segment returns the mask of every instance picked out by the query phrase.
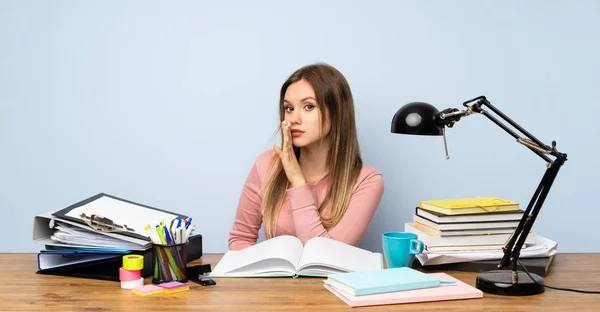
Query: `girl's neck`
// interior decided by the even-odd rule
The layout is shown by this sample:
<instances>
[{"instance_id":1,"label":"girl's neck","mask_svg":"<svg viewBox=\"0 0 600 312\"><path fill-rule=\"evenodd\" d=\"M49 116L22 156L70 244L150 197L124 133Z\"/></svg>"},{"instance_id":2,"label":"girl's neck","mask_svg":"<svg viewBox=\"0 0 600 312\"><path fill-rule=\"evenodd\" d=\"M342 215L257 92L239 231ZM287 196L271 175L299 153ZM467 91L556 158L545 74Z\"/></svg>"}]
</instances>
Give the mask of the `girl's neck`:
<instances>
[{"instance_id":1,"label":"girl's neck","mask_svg":"<svg viewBox=\"0 0 600 312\"><path fill-rule=\"evenodd\" d=\"M327 164L328 146L324 141L323 144L317 143L316 146L309 146L301 148L299 163L302 169L305 178L307 182L312 182L317 181L321 179L327 175L328 171Z\"/></svg>"}]
</instances>

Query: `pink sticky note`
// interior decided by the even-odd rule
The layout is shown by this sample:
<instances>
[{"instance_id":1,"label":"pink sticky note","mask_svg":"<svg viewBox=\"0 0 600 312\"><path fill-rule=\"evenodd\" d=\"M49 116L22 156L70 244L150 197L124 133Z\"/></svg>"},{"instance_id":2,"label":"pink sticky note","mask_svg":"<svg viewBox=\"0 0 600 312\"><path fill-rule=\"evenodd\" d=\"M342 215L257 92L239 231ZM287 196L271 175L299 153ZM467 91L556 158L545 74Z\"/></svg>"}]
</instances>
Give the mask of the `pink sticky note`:
<instances>
[{"instance_id":1,"label":"pink sticky note","mask_svg":"<svg viewBox=\"0 0 600 312\"><path fill-rule=\"evenodd\" d=\"M131 290L133 294L134 293L140 295L145 296L162 293L163 292L163 288L154 285L148 284L146 285L137 287Z\"/></svg>"},{"instance_id":2,"label":"pink sticky note","mask_svg":"<svg viewBox=\"0 0 600 312\"><path fill-rule=\"evenodd\" d=\"M159 287L166 289L172 289L182 287L186 287L190 285L187 283L183 283L175 281L173 281L171 282L158 284Z\"/></svg>"}]
</instances>

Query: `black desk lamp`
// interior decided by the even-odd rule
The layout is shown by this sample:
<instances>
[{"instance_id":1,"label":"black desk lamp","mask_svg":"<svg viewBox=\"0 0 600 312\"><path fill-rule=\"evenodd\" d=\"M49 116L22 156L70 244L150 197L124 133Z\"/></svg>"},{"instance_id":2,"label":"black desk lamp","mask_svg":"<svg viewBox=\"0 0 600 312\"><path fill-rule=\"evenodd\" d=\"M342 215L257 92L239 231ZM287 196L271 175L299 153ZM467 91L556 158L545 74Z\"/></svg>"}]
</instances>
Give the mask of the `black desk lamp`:
<instances>
[{"instance_id":1,"label":"black desk lamp","mask_svg":"<svg viewBox=\"0 0 600 312\"><path fill-rule=\"evenodd\" d=\"M430 104L419 102L409 103L400 108L393 117L391 128L392 133L423 135L443 135L446 158L449 158L446 144L445 131L446 126L450 128L462 117L477 113L482 114L515 138L517 142L523 144L545 161L547 169L539 185L533 195L515 231L503 248L504 255L498 266L498 270L483 272L478 275L476 284L477 288L487 293L503 295L515 295L520 296L538 294L544 292L544 280L538 275L517 270L517 262L519 262L520 251L527 237L560 168L567 159L567 154L561 153L556 150L556 144L554 140L551 147L544 144L505 115L492 105L483 95L463 103L467 110L461 110L454 108L444 110L440 112ZM484 106L496 114L526 137L522 137L517 133L513 131L483 108ZM556 158L552 161L547 155L551 155ZM502 270L507 267L511 270Z\"/></svg>"}]
</instances>

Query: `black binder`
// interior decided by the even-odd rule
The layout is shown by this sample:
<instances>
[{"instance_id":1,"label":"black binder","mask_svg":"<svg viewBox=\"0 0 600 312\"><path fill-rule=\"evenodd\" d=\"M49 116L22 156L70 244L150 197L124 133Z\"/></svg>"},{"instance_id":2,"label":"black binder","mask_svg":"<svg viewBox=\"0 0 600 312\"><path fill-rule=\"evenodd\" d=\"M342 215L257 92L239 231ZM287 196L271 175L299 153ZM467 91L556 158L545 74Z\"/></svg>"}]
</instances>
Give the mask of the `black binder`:
<instances>
[{"instance_id":1,"label":"black binder","mask_svg":"<svg viewBox=\"0 0 600 312\"><path fill-rule=\"evenodd\" d=\"M95 262L89 262L68 266L38 271L37 274L44 274L97 279L115 281L119 281L119 268L122 267L122 256L114 259L102 260ZM189 243L186 247L186 258L188 263L201 257L203 253L202 250L202 234L189 236ZM142 277L148 277L153 275L152 259L153 253L151 248L144 251L135 251L130 254L139 254L144 256L144 266L141 272Z\"/></svg>"}]
</instances>

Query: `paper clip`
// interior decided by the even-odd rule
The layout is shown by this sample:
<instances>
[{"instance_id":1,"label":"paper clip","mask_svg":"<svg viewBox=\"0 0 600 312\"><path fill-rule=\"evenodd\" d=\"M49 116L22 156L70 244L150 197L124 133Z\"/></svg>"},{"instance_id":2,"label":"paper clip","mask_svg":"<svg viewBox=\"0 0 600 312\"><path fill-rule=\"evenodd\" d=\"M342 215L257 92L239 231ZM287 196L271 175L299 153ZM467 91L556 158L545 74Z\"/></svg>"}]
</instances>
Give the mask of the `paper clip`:
<instances>
[{"instance_id":1,"label":"paper clip","mask_svg":"<svg viewBox=\"0 0 600 312\"><path fill-rule=\"evenodd\" d=\"M94 214L87 216L84 212L80 216L85 223L89 225L92 229L103 232L112 232L116 231L131 232L135 232L135 230L124 225L120 225L116 224L110 219L99 215Z\"/></svg>"}]
</instances>

